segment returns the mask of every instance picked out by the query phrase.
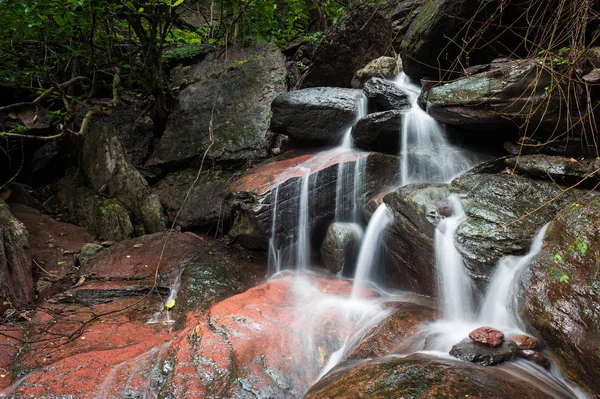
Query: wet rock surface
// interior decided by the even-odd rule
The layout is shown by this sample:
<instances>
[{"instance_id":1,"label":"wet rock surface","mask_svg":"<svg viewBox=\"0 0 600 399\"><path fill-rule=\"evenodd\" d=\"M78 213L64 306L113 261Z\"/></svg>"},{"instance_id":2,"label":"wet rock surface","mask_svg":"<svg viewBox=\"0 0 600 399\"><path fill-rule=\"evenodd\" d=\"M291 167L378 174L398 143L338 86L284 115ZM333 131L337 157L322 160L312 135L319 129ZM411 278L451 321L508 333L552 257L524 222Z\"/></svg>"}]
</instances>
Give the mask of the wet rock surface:
<instances>
[{"instance_id":1,"label":"wet rock surface","mask_svg":"<svg viewBox=\"0 0 600 399\"><path fill-rule=\"evenodd\" d=\"M171 224L177 216L176 225L186 230L193 228L207 229L213 232L222 231L222 225L230 225L231 212L228 204L222 200L221 193L226 187L234 181L236 173L228 170L211 169L201 172L197 182L198 169L186 169L166 176L158 184L153 187L160 200Z\"/></svg>"},{"instance_id":2,"label":"wet rock surface","mask_svg":"<svg viewBox=\"0 0 600 399\"><path fill-rule=\"evenodd\" d=\"M400 143L400 133L402 126L402 122L405 112L396 110L382 112L372 113L360 119L353 127L351 133L354 139L355 146L364 150L370 151L374 151L392 154L398 154Z\"/></svg>"},{"instance_id":3,"label":"wet rock surface","mask_svg":"<svg viewBox=\"0 0 600 399\"><path fill-rule=\"evenodd\" d=\"M352 350L344 360L363 359L380 357L394 352L404 341L414 335L422 328L424 324L435 320L436 316L436 312L433 308L421 305L409 303L392 303L393 308L392 313L379 323L370 331L365 336Z\"/></svg>"},{"instance_id":4,"label":"wet rock surface","mask_svg":"<svg viewBox=\"0 0 600 399\"><path fill-rule=\"evenodd\" d=\"M321 257L326 268L333 273L338 273L346 266L352 266L351 262L358 254L360 238L359 235L360 231L349 223L334 222L328 227L326 235L321 246Z\"/></svg>"},{"instance_id":5,"label":"wet rock surface","mask_svg":"<svg viewBox=\"0 0 600 399\"><path fill-rule=\"evenodd\" d=\"M436 358L421 354L416 354L401 358L376 359L367 362L342 364L328 374L316 384L311 389L305 397L309 399L350 398L359 398L386 399L392 397L422 398L437 397L460 397L529 398L567 398L567 396L551 391L547 393L534 387L518 377L495 368L483 367L467 363Z\"/></svg>"},{"instance_id":6,"label":"wet rock surface","mask_svg":"<svg viewBox=\"0 0 600 399\"><path fill-rule=\"evenodd\" d=\"M517 348L515 344L509 341L503 343L494 347L487 345L483 345L470 339L464 339L463 341L453 346L449 353L453 356L468 362L480 364L484 366L492 366L497 365L513 358L517 352Z\"/></svg>"},{"instance_id":7,"label":"wet rock surface","mask_svg":"<svg viewBox=\"0 0 600 399\"><path fill-rule=\"evenodd\" d=\"M378 12L378 7L364 3L350 9L338 22L327 30L317 46L312 57L312 63L307 74L302 81L302 87L334 86L339 87L350 87L352 78L357 71L365 66L372 60L385 54L392 39L392 29L391 22Z\"/></svg>"},{"instance_id":8,"label":"wet rock surface","mask_svg":"<svg viewBox=\"0 0 600 399\"><path fill-rule=\"evenodd\" d=\"M339 166L345 162L350 165L350 170L354 169L355 162L366 157L365 174L360 188L365 198L370 198L384 188L398 183L398 157L375 153L360 153L332 150L313 154L288 153L283 156L262 164L247 173L226 189L225 196L234 210L240 211L247 216L251 223L267 237L271 236L273 212L275 202L285 204L277 207L276 222L276 235L279 243L289 243L296 239L299 200L304 167L311 170L309 179L309 221L311 233L322 228L324 231L335 215L336 185ZM353 185L349 185L341 195L349 197Z\"/></svg>"},{"instance_id":9,"label":"wet rock surface","mask_svg":"<svg viewBox=\"0 0 600 399\"><path fill-rule=\"evenodd\" d=\"M174 108L169 118L165 132L146 165L170 168L199 164L202 156L210 146L206 157L218 162L243 164L248 160L262 159L268 156L270 147L270 138L269 127L271 102L278 94L286 91L286 71L284 58L280 51L273 48L271 44L260 42L255 45L246 48L240 45L229 48L227 52L219 52L211 54L202 62L186 70L179 83L184 87L179 94ZM211 145L211 134L215 143Z\"/></svg>"},{"instance_id":10,"label":"wet rock surface","mask_svg":"<svg viewBox=\"0 0 600 399\"><path fill-rule=\"evenodd\" d=\"M379 112L393 110L406 110L410 108L410 103L408 97L404 92L400 90L394 82L375 77L368 80L364 85L363 90L369 101L369 108L376 112Z\"/></svg>"},{"instance_id":11,"label":"wet rock surface","mask_svg":"<svg viewBox=\"0 0 600 399\"><path fill-rule=\"evenodd\" d=\"M421 294L432 295L436 292L435 265L433 242L435 226L439 217L438 212L439 204L446 200L450 193L447 185L434 183L425 183L421 184L410 184L395 190L385 196L383 200L393 212L394 216L393 224L387 231L384 239L388 255L387 259L389 280L395 281L395 285Z\"/></svg>"},{"instance_id":12,"label":"wet rock surface","mask_svg":"<svg viewBox=\"0 0 600 399\"><path fill-rule=\"evenodd\" d=\"M484 346L497 347L501 345L504 340L504 334L500 331L491 327L479 327L469 333L469 338L475 342Z\"/></svg>"},{"instance_id":13,"label":"wet rock surface","mask_svg":"<svg viewBox=\"0 0 600 399\"><path fill-rule=\"evenodd\" d=\"M274 99L272 107L271 131L289 136L292 139L315 145L330 144L335 144L340 141L345 131L354 121L357 112L358 100L362 94L360 90L321 87L299 90L281 94Z\"/></svg>"},{"instance_id":14,"label":"wet rock surface","mask_svg":"<svg viewBox=\"0 0 600 399\"><path fill-rule=\"evenodd\" d=\"M574 202L580 197L585 195L585 191L573 190L564 193L562 188L550 182L539 181L517 176L498 174L468 174L454 180L450 187L450 191L461 196L467 219L459 226L456 236L456 246L477 285L489 278L494 269L489 267L506 255L520 255L525 253L529 247L531 239L542 226L551 220L553 216L561 207Z\"/></svg>"},{"instance_id":15,"label":"wet rock surface","mask_svg":"<svg viewBox=\"0 0 600 399\"><path fill-rule=\"evenodd\" d=\"M507 339L514 342L520 350L532 350L537 348L538 344L538 340L534 337L526 335L519 334L517 335L508 335Z\"/></svg>"},{"instance_id":16,"label":"wet rock surface","mask_svg":"<svg viewBox=\"0 0 600 399\"><path fill-rule=\"evenodd\" d=\"M550 225L546 234L542 251L532 266L529 279L523 279L521 283L524 297L524 318L536 329L536 334L545 342L563 371L572 381L587 387L594 392L600 392L600 359L599 355L600 341L600 314L599 310L600 296L600 285L597 274L600 251L600 230L598 223L600 216L600 201L595 197L579 202L573 202L558 214Z\"/></svg>"}]
</instances>

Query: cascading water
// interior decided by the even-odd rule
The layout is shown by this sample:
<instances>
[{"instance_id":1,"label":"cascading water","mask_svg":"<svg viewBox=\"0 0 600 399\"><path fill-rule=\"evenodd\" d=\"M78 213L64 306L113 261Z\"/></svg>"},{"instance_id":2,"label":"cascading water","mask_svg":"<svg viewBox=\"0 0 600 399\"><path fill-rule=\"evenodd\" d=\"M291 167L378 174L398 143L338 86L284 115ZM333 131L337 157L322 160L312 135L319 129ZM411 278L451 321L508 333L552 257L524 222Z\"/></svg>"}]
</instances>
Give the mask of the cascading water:
<instances>
[{"instance_id":1,"label":"cascading water","mask_svg":"<svg viewBox=\"0 0 600 399\"><path fill-rule=\"evenodd\" d=\"M356 298L360 297L361 293L364 288L373 267L377 260L377 252L380 247L381 236L388 224L393 220L392 214L386 204L380 205L372 216L366 231L358 258L357 263L352 291L351 298Z\"/></svg>"},{"instance_id":2,"label":"cascading water","mask_svg":"<svg viewBox=\"0 0 600 399\"><path fill-rule=\"evenodd\" d=\"M401 144L400 153L401 161L400 170L402 186L410 183L429 182L449 182L457 175L469 169L472 165L466 152L448 143L441 125L419 107L418 100L420 89L417 85L413 84L405 74L401 73L394 81L399 89L408 95L411 106L410 110L403 116L401 135Z\"/></svg>"},{"instance_id":3,"label":"cascading water","mask_svg":"<svg viewBox=\"0 0 600 399\"><path fill-rule=\"evenodd\" d=\"M548 225L547 223L539 231L536 235L531 246L529 253L521 257L513 256L506 257L500 261L487 289L483 304L480 310L478 320L480 324L491 325L501 329L508 330L519 329L523 328L518 318L517 284L522 274L540 252L542 248L543 241Z\"/></svg>"},{"instance_id":4,"label":"cascading water","mask_svg":"<svg viewBox=\"0 0 600 399\"><path fill-rule=\"evenodd\" d=\"M270 275L275 274L281 272L281 248L278 247L277 238L277 233L276 229L277 225L277 217L279 193L279 185L277 185L273 196L272 217L271 230L271 234L269 240L269 263L268 268Z\"/></svg>"},{"instance_id":5,"label":"cascading water","mask_svg":"<svg viewBox=\"0 0 600 399\"><path fill-rule=\"evenodd\" d=\"M340 146L341 149L350 150L353 148L353 139L351 133L352 125L362 118L367 115L368 111L367 108L368 102L366 97L362 92L357 96L356 103L356 111L355 118L351 126L349 126L343 136Z\"/></svg>"},{"instance_id":6,"label":"cascading water","mask_svg":"<svg viewBox=\"0 0 600 399\"><path fill-rule=\"evenodd\" d=\"M298 214L298 228L296 248L296 268L299 270L308 270L310 265L310 250L309 217L309 195L310 169L304 167L300 167L302 174L300 196Z\"/></svg>"},{"instance_id":7,"label":"cascading water","mask_svg":"<svg viewBox=\"0 0 600 399\"><path fill-rule=\"evenodd\" d=\"M441 221L435 231L435 253L436 264L440 279L440 288L439 296L444 319L449 320L463 322L469 321L472 317L471 297L472 293L471 282L463 264L461 256L456 249L454 243L454 239L455 233L459 226L466 218L462 204L457 196L451 196L449 199L451 203L454 215Z\"/></svg>"}]
</instances>

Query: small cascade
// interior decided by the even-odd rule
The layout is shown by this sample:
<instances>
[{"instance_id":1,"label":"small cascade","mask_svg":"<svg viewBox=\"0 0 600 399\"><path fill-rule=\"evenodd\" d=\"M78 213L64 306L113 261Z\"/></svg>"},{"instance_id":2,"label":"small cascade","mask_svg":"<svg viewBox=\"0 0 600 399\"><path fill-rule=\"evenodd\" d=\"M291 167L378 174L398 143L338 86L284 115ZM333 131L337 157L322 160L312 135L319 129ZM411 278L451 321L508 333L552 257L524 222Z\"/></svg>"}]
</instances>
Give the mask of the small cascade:
<instances>
[{"instance_id":1,"label":"small cascade","mask_svg":"<svg viewBox=\"0 0 600 399\"><path fill-rule=\"evenodd\" d=\"M342 141L339 147L345 150L351 150L353 147L353 139L351 133L353 125L359 120L367 115L368 111L368 102L366 97L362 92L357 96L356 103L356 113L355 118L351 126L349 126L343 136Z\"/></svg>"},{"instance_id":2,"label":"small cascade","mask_svg":"<svg viewBox=\"0 0 600 399\"><path fill-rule=\"evenodd\" d=\"M490 325L503 330L520 329L518 314L517 289L519 280L523 273L530 265L535 258L541 251L544 237L549 224L545 224L537 233L527 254L523 256L507 256L500 261L490 282L480 311L478 321L483 325Z\"/></svg>"},{"instance_id":3,"label":"small cascade","mask_svg":"<svg viewBox=\"0 0 600 399\"><path fill-rule=\"evenodd\" d=\"M365 233L363 241L357 261L356 268L352 290L351 298L359 298L365 286L373 267L377 261L377 253L381 246L381 236L387 226L393 221L393 214L385 204L381 204L372 216Z\"/></svg>"},{"instance_id":4,"label":"small cascade","mask_svg":"<svg viewBox=\"0 0 600 399\"><path fill-rule=\"evenodd\" d=\"M402 73L395 80L396 86L410 97L411 109L403 117L402 125L400 154L401 160L400 170L401 174L401 186L411 183L428 182L449 182L457 175L469 169L472 165L466 152L448 143L441 125L418 106L418 99L420 92L420 88L411 82L409 77Z\"/></svg>"},{"instance_id":5,"label":"small cascade","mask_svg":"<svg viewBox=\"0 0 600 399\"><path fill-rule=\"evenodd\" d=\"M443 316L445 320L460 322L465 322L472 319L472 310L471 301L472 293L471 282L463 264L461 256L456 249L454 243L454 239L455 233L461 223L466 220L465 212L459 199L456 195L449 198L451 203L454 215L441 221L435 231L435 246L436 266L439 274L440 288L439 298L440 298Z\"/></svg>"},{"instance_id":6,"label":"small cascade","mask_svg":"<svg viewBox=\"0 0 600 399\"><path fill-rule=\"evenodd\" d=\"M277 242L277 229L276 231L277 223L278 202L279 198L279 185L277 185L274 192L273 197L272 217L271 228L271 232L269 240L269 249L268 266L268 270L271 275L281 272L281 263L282 251Z\"/></svg>"},{"instance_id":7,"label":"small cascade","mask_svg":"<svg viewBox=\"0 0 600 399\"><path fill-rule=\"evenodd\" d=\"M171 308L175 305L175 301L178 295L181 284L181 277L183 273L183 268L177 275L174 280L170 288L169 293L163 304L162 309L154 313L152 317L146 322L149 324L171 324L176 321L171 317Z\"/></svg>"},{"instance_id":8,"label":"small cascade","mask_svg":"<svg viewBox=\"0 0 600 399\"><path fill-rule=\"evenodd\" d=\"M309 208L309 194L310 168L300 167L302 174L300 196L298 214L298 224L296 248L296 268L299 270L308 270L310 265L310 241Z\"/></svg>"},{"instance_id":9,"label":"small cascade","mask_svg":"<svg viewBox=\"0 0 600 399\"><path fill-rule=\"evenodd\" d=\"M346 162L338 164L338 171L336 187L336 197L335 220L344 222L359 223L363 220L362 210L363 200L363 185L366 162L367 157L361 157L353 162Z\"/></svg>"}]
</instances>

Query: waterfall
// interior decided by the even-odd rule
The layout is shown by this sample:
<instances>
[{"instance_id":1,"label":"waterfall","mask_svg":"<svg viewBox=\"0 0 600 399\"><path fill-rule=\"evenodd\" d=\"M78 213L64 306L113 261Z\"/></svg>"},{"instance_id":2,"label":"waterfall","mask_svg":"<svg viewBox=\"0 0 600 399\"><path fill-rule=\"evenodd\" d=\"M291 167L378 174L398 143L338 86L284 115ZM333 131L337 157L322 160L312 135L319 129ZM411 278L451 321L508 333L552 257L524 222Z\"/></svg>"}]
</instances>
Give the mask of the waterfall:
<instances>
[{"instance_id":1,"label":"waterfall","mask_svg":"<svg viewBox=\"0 0 600 399\"><path fill-rule=\"evenodd\" d=\"M435 252L436 266L439 274L440 290L439 296L444 320L463 322L469 321L472 317L472 307L471 303L472 293L471 282L463 264L461 256L455 248L454 239L455 233L461 223L466 220L465 212L458 197L454 195L449 198L455 215L441 221L435 231Z\"/></svg>"},{"instance_id":2,"label":"waterfall","mask_svg":"<svg viewBox=\"0 0 600 399\"><path fill-rule=\"evenodd\" d=\"M348 127L343 136L342 141L339 147L346 150L351 150L353 147L353 139L351 133L353 125L359 120L367 115L368 111L367 108L368 102L366 96L361 92L356 99L356 111L354 120L352 124Z\"/></svg>"},{"instance_id":3,"label":"waterfall","mask_svg":"<svg viewBox=\"0 0 600 399\"><path fill-rule=\"evenodd\" d=\"M355 298L360 297L361 292L364 288L373 267L376 263L377 259L377 252L380 247L382 234L389 223L393 220L393 216L390 210L385 204L381 204L372 216L365 233L362 245L358 257L352 290L351 298Z\"/></svg>"},{"instance_id":4,"label":"waterfall","mask_svg":"<svg viewBox=\"0 0 600 399\"><path fill-rule=\"evenodd\" d=\"M411 104L410 110L403 115L401 134L401 141L400 155L401 159L400 170L402 186L410 183L429 182L449 182L457 175L469 169L472 165L466 152L448 143L445 136L442 126L418 106L418 99L420 92L420 88L411 82L406 74L402 73L395 80L396 86L407 95Z\"/></svg>"},{"instance_id":5,"label":"waterfall","mask_svg":"<svg viewBox=\"0 0 600 399\"><path fill-rule=\"evenodd\" d=\"M310 265L310 240L309 207L309 191L310 169L305 167L299 167L303 174L301 182L300 196L298 214L298 224L296 248L296 268L299 270L308 270Z\"/></svg>"},{"instance_id":6,"label":"waterfall","mask_svg":"<svg viewBox=\"0 0 600 399\"><path fill-rule=\"evenodd\" d=\"M519 280L523 273L530 265L535 258L541 251L544 237L549 224L545 224L538 232L534 238L529 251L525 256L507 256L500 261L490 282L480 311L478 320L482 324L491 325L500 329L519 329L518 322L518 305L517 288Z\"/></svg>"},{"instance_id":7,"label":"waterfall","mask_svg":"<svg viewBox=\"0 0 600 399\"><path fill-rule=\"evenodd\" d=\"M278 247L277 238L277 217L279 193L279 185L276 185L275 192L273 195L272 212L271 230L271 234L269 240L269 247L268 270L270 274L274 274L281 271L281 248Z\"/></svg>"}]
</instances>

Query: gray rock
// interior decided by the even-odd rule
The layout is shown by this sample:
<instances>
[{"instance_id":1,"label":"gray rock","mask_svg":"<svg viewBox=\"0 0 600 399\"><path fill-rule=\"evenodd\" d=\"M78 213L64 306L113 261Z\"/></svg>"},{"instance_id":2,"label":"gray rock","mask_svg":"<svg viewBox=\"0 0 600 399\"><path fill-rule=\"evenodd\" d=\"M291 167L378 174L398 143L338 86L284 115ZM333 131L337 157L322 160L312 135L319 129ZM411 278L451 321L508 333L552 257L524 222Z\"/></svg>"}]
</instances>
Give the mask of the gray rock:
<instances>
[{"instance_id":1,"label":"gray rock","mask_svg":"<svg viewBox=\"0 0 600 399\"><path fill-rule=\"evenodd\" d=\"M479 132L483 129L490 130L490 125L497 134L502 134L505 139L515 138L518 132L516 127L526 123L528 137L537 132L546 136L565 129L577 122L578 116L566 116L570 107L562 93L568 90L565 86L556 87L553 77L540 59L499 61L496 66L488 71L461 78L452 82L432 88L427 97L428 101L427 112L440 122ZM579 101L584 100L578 95ZM530 113L523 110L532 110Z\"/></svg>"},{"instance_id":2,"label":"gray rock","mask_svg":"<svg viewBox=\"0 0 600 399\"><path fill-rule=\"evenodd\" d=\"M293 139L316 144L334 143L340 140L346 129L354 122L357 112L358 99L362 94L360 90L322 87L305 89L281 94L273 101L272 110L271 131L289 136Z\"/></svg>"},{"instance_id":3,"label":"gray rock","mask_svg":"<svg viewBox=\"0 0 600 399\"><path fill-rule=\"evenodd\" d=\"M449 191L461 195L467 218L456 231L456 246L473 278L480 283L488 279L493 271L493 266L506 255L521 255L527 252L533 236L544 224L550 221L556 212L564 206L574 202L585 192L577 190L573 190L563 193L563 188L550 182L534 180L519 176L495 174L464 175L453 181Z\"/></svg>"},{"instance_id":4,"label":"gray rock","mask_svg":"<svg viewBox=\"0 0 600 399\"><path fill-rule=\"evenodd\" d=\"M434 249L434 231L439 217L438 210L450 193L447 185L434 183L425 183L421 184L410 184L389 193L384 197L384 201L393 212L394 220L387 232L384 239L387 250L388 282L393 285L419 293L429 295L434 295L436 291L436 279Z\"/></svg>"},{"instance_id":5,"label":"gray rock","mask_svg":"<svg viewBox=\"0 0 600 399\"><path fill-rule=\"evenodd\" d=\"M360 232L353 224L347 223L335 222L330 225L320 249L323 262L327 269L334 274L340 272L346 266L350 266L350 260L354 258L358 251L359 237Z\"/></svg>"},{"instance_id":6,"label":"gray rock","mask_svg":"<svg viewBox=\"0 0 600 399\"><path fill-rule=\"evenodd\" d=\"M402 120L405 112L396 110L380 112L370 114L362 118L353 126L351 134L354 139L354 145L359 148L364 150L395 154L399 153L401 131L402 127Z\"/></svg>"},{"instance_id":7,"label":"gray rock","mask_svg":"<svg viewBox=\"0 0 600 399\"><path fill-rule=\"evenodd\" d=\"M467 338L453 346L449 353L453 356L468 362L480 364L484 366L493 366L504 362L513 358L517 351L517 347L510 341L503 342L500 346L492 347L479 344Z\"/></svg>"},{"instance_id":8,"label":"gray rock","mask_svg":"<svg viewBox=\"0 0 600 399\"><path fill-rule=\"evenodd\" d=\"M401 110L405 110L410 108L410 103L406 94L397 87L395 83L377 77L373 77L364 84L363 90L369 101L369 108L372 108L376 111Z\"/></svg>"},{"instance_id":9,"label":"gray rock","mask_svg":"<svg viewBox=\"0 0 600 399\"><path fill-rule=\"evenodd\" d=\"M0 199L0 278L2 285L0 292L0 299L9 301L17 309L32 303L35 299L35 295L32 271L32 262L31 249L29 243L29 234L24 224L13 216L4 200ZM0 305L0 309L5 309L5 305Z\"/></svg>"},{"instance_id":10,"label":"gray rock","mask_svg":"<svg viewBox=\"0 0 600 399\"><path fill-rule=\"evenodd\" d=\"M221 193L234 179L235 173L231 171L215 169L204 170L195 185L191 187L198 174L198 169L187 169L182 171L171 173L161 180L154 188L155 193L157 194L170 222L173 222L178 214L176 224L183 229L198 228L220 231L224 223L229 225L231 217L231 212L228 204L222 200ZM185 204L182 209L183 202L191 188L189 195Z\"/></svg>"},{"instance_id":11,"label":"gray rock","mask_svg":"<svg viewBox=\"0 0 600 399\"><path fill-rule=\"evenodd\" d=\"M582 185L595 186L598 182L600 178L599 173L592 173L600 167L600 163L596 161L579 161L573 158L557 156L552 156L540 154L534 155L525 155L517 157L513 157L505 160L506 165L518 173L521 173L537 179L550 180L563 184L572 185L582 181Z\"/></svg>"},{"instance_id":12,"label":"gray rock","mask_svg":"<svg viewBox=\"0 0 600 399\"><path fill-rule=\"evenodd\" d=\"M84 265L89 262L92 258L104 249L104 246L93 243L87 243L82 247L78 257L79 264Z\"/></svg>"},{"instance_id":13,"label":"gray rock","mask_svg":"<svg viewBox=\"0 0 600 399\"><path fill-rule=\"evenodd\" d=\"M391 22L378 12L378 7L363 3L355 7L352 7L338 22L327 30L319 42L314 54L310 68L302 83L304 87L317 87L321 86L340 87L350 87L354 74L372 60L386 54L392 38L392 31Z\"/></svg>"},{"instance_id":14,"label":"gray rock","mask_svg":"<svg viewBox=\"0 0 600 399\"><path fill-rule=\"evenodd\" d=\"M111 128L102 127L96 124L91 124L85 136L82 150L83 156L83 171L89 184L96 190L104 193L122 203L130 212L136 229L139 234L158 232L164 230L164 221L160 201L141 174L133 167L129 161L125 150L120 140Z\"/></svg>"},{"instance_id":15,"label":"gray rock","mask_svg":"<svg viewBox=\"0 0 600 399\"><path fill-rule=\"evenodd\" d=\"M356 72L353 77L351 83L351 87L358 89L362 88L365 82L374 77L389 79L393 78L398 72L399 66L396 58L387 56L383 56L369 62L366 66Z\"/></svg>"},{"instance_id":16,"label":"gray rock","mask_svg":"<svg viewBox=\"0 0 600 399\"><path fill-rule=\"evenodd\" d=\"M269 155L271 135L269 131L270 111L271 102L278 94L286 91L286 71L284 56L269 43L261 42L251 47L234 46L227 51L212 54L199 64L186 70L185 83L179 84L188 84L179 94L176 104L168 120L166 129L153 154L145 165L150 166L197 165L206 151L208 159L218 162L240 163L265 158ZM211 133L215 143L211 145Z\"/></svg>"},{"instance_id":17,"label":"gray rock","mask_svg":"<svg viewBox=\"0 0 600 399\"><path fill-rule=\"evenodd\" d=\"M228 237L232 239L236 243L238 243L244 247L249 249L268 250L268 240L264 233L257 228L248 217L243 214L241 214L235 221L233 225L227 234Z\"/></svg>"},{"instance_id":18,"label":"gray rock","mask_svg":"<svg viewBox=\"0 0 600 399\"><path fill-rule=\"evenodd\" d=\"M115 241L119 241L130 238L134 235L134 228L127 210L118 200L104 198L87 188L79 186L66 179L57 184L56 202L66 210L67 214L78 223L86 227L100 239Z\"/></svg>"}]
</instances>

